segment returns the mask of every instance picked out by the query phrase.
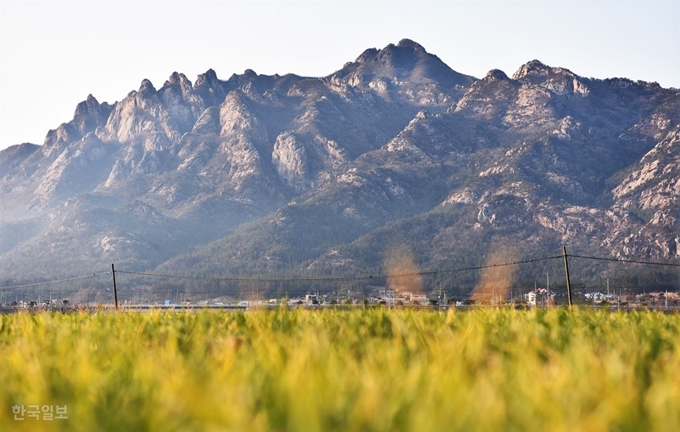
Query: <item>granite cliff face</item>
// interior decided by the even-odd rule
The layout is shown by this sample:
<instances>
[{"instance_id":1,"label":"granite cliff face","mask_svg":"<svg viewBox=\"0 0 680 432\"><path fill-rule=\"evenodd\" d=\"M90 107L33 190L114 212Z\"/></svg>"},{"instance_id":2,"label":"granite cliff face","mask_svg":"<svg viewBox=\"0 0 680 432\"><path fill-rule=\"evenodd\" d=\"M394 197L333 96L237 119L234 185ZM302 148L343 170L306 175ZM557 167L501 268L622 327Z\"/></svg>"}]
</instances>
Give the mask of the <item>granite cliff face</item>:
<instances>
[{"instance_id":1,"label":"granite cliff face","mask_svg":"<svg viewBox=\"0 0 680 432\"><path fill-rule=\"evenodd\" d=\"M403 40L397 45L368 50L329 77L265 76L250 70L222 82L211 69L192 82L181 73L173 73L159 90L148 80L115 104L100 103L91 95L76 107L73 119L48 132L43 145L22 144L0 151L0 276L15 280L32 280L99 270L114 262L131 269L230 274L290 273L341 274L381 266L386 248L400 241L414 250L421 267L436 267L471 259L482 260L491 245L515 244L528 253L554 252L559 245L601 256L680 260L680 91L620 78L599 80L583 78L566 69L529 61L510 77L497 69L478 79L456 72L412 40Z\"/></svg>"}]
</instances>

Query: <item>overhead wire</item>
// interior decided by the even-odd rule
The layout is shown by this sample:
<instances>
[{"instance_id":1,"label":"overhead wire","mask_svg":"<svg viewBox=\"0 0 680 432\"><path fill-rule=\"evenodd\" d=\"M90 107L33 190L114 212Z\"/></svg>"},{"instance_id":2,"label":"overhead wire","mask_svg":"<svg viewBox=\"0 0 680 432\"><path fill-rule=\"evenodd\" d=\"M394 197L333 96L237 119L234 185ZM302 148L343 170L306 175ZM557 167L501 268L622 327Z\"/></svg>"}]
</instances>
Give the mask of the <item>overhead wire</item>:
<instances>
[{"instance_id":1,"label":"overhead wire","mask_svg":"<svg viewBox=\"0 0 680 432\"><path fill-rule=\"evenodd\" d=\"M196 280L221 281L230 282L335 282L371 280L378 280L392 278L400 278L442 274L459 272L506 266L523 264L555 259L562 258L562 255L549 257L493 264L471 267L425 271L419 272L354 276L340 277L324 277L272 278L246 277L210 277L188 276L162 274L116 270L116 273L127 274L151 277L158 277L175 279Z\"/></svg>"},{"instance_id":2,"label":"overhead wire","mask_svg":"<svg viewBox=\"0 0 680 432\"><path fill-rule=\"evenodd\" d=\"M28 284L0 286L0 288L10 289L17 288L22 288L38 286L51 284L71 281L89 278L95 277L107 274L111 274L110 270L104 272L94 273L89 275L73 277L46 281Z\"/></svg>"},{"instance_id":3,"label":"overhead wire","mask_svg":"<svg viewBox=\"0 0 680 432\"><path fill-rule=\"evenodd\" d=\"M608 258L587 256L577 255L571 255L571 254L567 256L570 258L576 258L594 260L614 262L627 263L633 263L646 265L669 266L676 267L680 267L680 263L669 263L650 261L635 260L615 258Z\"/></svg>"},{"instance_id":4,"label":"overhead wire","mask_svg":"<svg viewBox=\"0 0 680 432\"><path fill-rule=\"evenodd\" d=\"M454 273L515 265L525 264L564 258L564 254L547 257L500 263L450 269L444 269L405 273L331 277L278 277L274 278L262 277L212 277L188 276L142 272L118 270L114 272L121 274L176 279L233 282L277 282L281 283L308 282L343 282L373 280L379 280L391 278L400 278ZM568 254L567 258L573 258L593 260L613 262L663 266L680 267L680 263L670 263L614 258L609 258L589 256ZM0 288L8 289L33 287L90 278L105 275L111 275L111 270L80 276L52 280L26 284L0 286Z\"/></svg>"}]
</instances>

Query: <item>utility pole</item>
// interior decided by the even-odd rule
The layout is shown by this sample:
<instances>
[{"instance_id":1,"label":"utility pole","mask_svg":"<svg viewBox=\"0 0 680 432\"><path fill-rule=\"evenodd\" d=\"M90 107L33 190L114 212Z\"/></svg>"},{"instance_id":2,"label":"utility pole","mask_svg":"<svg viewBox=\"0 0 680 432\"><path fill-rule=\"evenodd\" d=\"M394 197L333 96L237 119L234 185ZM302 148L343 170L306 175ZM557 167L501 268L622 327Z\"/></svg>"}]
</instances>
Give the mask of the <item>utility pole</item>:
<instances>
[{"instance_id":1,"label":"utility pole","mask_svg":"<svg viewBox=\"0 0 680 432\"><path fill-rule=\"evenodd\" d=\"M113 262L111 265L112 271L113 284L114 294L115 309L118 310L118 306L117 287L116 285L115 270Z\"/></svg>"},{"instance_id":2,"label":"utility pole","mask_svg":"<svg viewBox=\"0 0 680 432\"><path fill-rule=\"evenodd\" d=\"M610 291L609 288L609 278L606 279L607 295L607 299L609 300Z\"/></svg>"},{"instance_id":3,"label":"utility pole","mask_svg":"<svg viewBox=\"0 0 680 432\"><path fill-rule=\"evenodd\" d=\"M570 280L568 262L566 247L567 246L563 246L563 257L565 266L566 282L567 285L568 303L570 309L572 306L572 296Z\"/></svg>"}]
</instances>

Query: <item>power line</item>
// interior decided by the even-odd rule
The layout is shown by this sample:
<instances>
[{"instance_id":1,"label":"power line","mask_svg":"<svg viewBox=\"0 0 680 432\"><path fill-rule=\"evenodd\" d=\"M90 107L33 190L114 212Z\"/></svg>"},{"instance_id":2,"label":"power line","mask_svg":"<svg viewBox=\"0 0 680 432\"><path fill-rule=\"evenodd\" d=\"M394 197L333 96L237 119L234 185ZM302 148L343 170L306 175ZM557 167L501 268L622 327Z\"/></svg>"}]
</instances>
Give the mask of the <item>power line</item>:
<instances>
[{"instance_id":1,"label":"power line","mask_svg":"<svg viewBox=\"0 0 680 432\"><path fill-rule=\"evenodd\" d=\"M589 256L572 255L568 255L568 257L594 260L615 262L628 263L633 263L647 265L667 266L676 267L680 267L680 263L666 263L650 261L633 260L612 258L595 257Z\"/></svg>"},{"instance_id":2,"label":"power line","mask_svg":"<svg viewBox=\"0 0 680 432\"><path fill-rule=\"evenodd\" d=\"M496 267L500 267L523 264L532 263L543 261L564 258L560 255L558 256L554 256L542 258L517 261L479 266L462 268L430 271L407 274L388 275L384 277L402 277L426 275L431 275L438 274L462 272L467 271L484 269Z\"/></svg>"},{"instance_id":3,"label":"power line","mask_svg":"<svg viewBox=\"0 0 680 432\"><path fill-rule=\"evenodd\" d=\"M195 280L220 281L235 282L292 282L321 281L341 281L364 280L386 278L383 276L374 276L338 277L299 278L273 278L243 277L208 277L186 276L137 272L116 270L117 273L153 277L157 277L174 279Z\"/></svg>"},{"instance_id":4,"label":"power line","mask_svg":"<svg viewBox=\"0 0 680 432\"><path fill-rule=\"evenodd\" d=\"M484 265L480 266L467 267L407 273L349 276L345 277L292 277L288 278L240 277L208 277L186 276L117 270L116 273L151 277L157 277L173 279L235 282L343 282L373 280L446 274L508 266L532 263L556 259L562 259L563 255L540 258ZM609 258L569 254L568 257L574 258L613 262L675 267L680 267L680 263L668 263L649 261ZM8 289L33 287L90 278L105 275L110 275L112 271L104 271L88 275L52 280L28 284L8 285L2 288Z\"/></svg>"},{"instance_id":5,"label":"power line","mask_svg":"<svg viewBox=\"0 0 680 432\"><path fill-rule=\"evenodd\" d=\"M185 276L116 270L117 273L153 277L158 277L174 279L237 282L337 282L369 280L378 280L392 278L397 278L421 276L451 273L515 265L538 262L548 260L564 258L561 255L542 258L485 265L472 267L416 272L408 273L354 276L342 277L278 278L240 277L209 277Z\"/></svg>"},{"instance_id":6,"label":"power line","mask_svg":"<svg viewBox=\"0 0 680 432\"><path fill-rule=\"evenodd\" d=\"M108 272L104 272L94 273L90 275L73 277L69 278L53 280L35 283L30 284L14 285L8 285L4 287L5 289L16 288L21 288L38 286L57 283L77 280L89 278L103 275L111 273L107 271Z\"/></svg>"}]
</instances>

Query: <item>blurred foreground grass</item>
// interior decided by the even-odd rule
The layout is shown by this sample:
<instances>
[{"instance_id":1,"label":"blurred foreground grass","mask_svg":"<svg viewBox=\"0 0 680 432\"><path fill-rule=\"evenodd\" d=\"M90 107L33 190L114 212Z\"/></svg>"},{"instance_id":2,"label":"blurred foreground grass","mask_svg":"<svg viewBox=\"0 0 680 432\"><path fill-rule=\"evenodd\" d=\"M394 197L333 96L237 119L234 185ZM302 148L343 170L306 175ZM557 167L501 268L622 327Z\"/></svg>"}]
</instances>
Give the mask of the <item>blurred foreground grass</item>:
<instances>
[{"instance_id":1,"label":"blurred foreground grass","mask_svg":"<svg viewBox=\"0 0 680 432\"><path fill-rule=\"evenodd\" d=\"M649 312L618 313L556 309L544 311L486 310L442 312L376 309L372 310L340 311L195 312L40 314L0 315L0 431L27 430L114 431L256 431L279 430L304 431L502 431L619 431L680 430L680 316ZM13 420L12 405L68 405L68 420Z\"/></svg>"}]
</instances>

